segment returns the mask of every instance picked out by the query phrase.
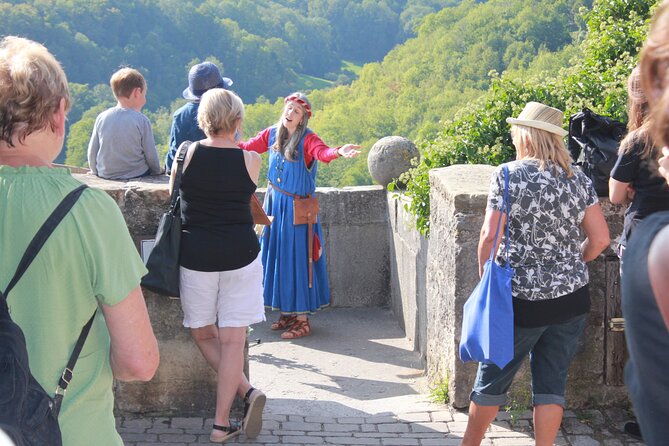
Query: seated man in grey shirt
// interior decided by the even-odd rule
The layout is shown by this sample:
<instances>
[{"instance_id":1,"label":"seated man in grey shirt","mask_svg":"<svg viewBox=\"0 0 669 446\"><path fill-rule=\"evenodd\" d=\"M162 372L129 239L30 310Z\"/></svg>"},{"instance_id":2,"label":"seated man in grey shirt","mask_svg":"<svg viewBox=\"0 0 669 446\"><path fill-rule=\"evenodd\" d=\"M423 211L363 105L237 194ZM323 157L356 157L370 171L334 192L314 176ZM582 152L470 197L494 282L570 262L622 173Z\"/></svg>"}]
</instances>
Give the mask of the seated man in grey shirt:
<instances>
[{"instance_id":1,"label":"seated man in grey shirt","mask_svg":"<svg viewBox=\"0 0 669 446\"><path fill-rule=\"evenodd\" d=\"M146 80L137 70L130 68L122 68L111 76L110 85L117 101L117 105L101 113L96 119L88 149L88 160L91 173L105 179L126 179L161 173L160 165L150 122L140 111L146 102Z\"/></svg>"}]
</instances>

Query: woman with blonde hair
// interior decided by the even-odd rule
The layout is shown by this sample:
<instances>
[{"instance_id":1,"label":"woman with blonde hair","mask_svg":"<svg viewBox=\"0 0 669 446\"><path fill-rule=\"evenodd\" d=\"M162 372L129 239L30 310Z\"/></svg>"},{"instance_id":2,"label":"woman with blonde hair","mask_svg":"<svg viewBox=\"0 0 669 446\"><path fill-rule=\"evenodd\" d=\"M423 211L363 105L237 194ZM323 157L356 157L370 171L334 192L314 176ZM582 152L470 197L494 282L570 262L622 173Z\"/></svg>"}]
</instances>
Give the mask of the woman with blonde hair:
<instances>
[{"instance_id":1,"label":"woman with blonde hair","mask_svg":"<svg viewBox=\"0 0 669 446\"><path fill-rule=\"evenodd\" d=\"M504 262L503 251L508 249L510 266L516 271L512 281L514 320L514 358L502 369L493 364L480 364L473 390L470 396L469 418L462 445L469 446L480 444L489 425L507 400L506 394L516 373L529 353L531 366L535 440L537 446L552 446L562 419L567 372L578 346L590 306L587 261L594 260L608 245L610 235L591 181L579 170L571 166L571 159L563 140L567 133L562 127L563 111L535 102L529 102L517 118L508 118L517 160L506 164L508 176L509 222L503 210L505 183L503 166L499 166L492 176L487 207L478 248L479 274L493 250L497 253L496 262ZM494 247L495 231L500 220L502 227L508 223L508 235ZM581 229L586 237L582 242Z\"/></svg>"},{"instance_id":2,"label":"woman with blonde hair","mask_svg":"<svg viewBox=\"0 0 669 446\"><path fill-rule=\"evenodd\" d=\"M213 429L210 436L212 442L222 443L239 434L241 427L230 421L230 410L236 394L245 400L245 410L241 428L248 438L256 438L262 427L262 413L266 399L262 392L253 388L244 374L244 350L248 326L265 320L263 303L262 272L258 241L254 229L250 200L256 189L261 161L257 153L244 151L238 148L244 114L243 102L234 92L220 88L214 88L203 93L198 110L198 124L207 138L190 145L186 154L180 186L182 221L182 235L180 257L180 294L184 317L183 325L190 329L193 338L204 357L217 374L217 395ZM174 186L178 162L172 163L171 190Z\"/></svg>"}]
</instances>

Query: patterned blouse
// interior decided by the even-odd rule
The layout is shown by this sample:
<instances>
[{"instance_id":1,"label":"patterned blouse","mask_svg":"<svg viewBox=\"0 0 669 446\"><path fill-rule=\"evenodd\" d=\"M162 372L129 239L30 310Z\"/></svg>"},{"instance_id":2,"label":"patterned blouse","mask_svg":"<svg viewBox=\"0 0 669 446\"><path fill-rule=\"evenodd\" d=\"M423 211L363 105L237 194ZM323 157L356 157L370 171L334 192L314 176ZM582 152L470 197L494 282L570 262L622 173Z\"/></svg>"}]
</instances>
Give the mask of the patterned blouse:
<instances>
[{"instance_id":1,"label":"patterned blouse","mask_svg":"<svg viewBox=\"0 0 669 446\"><path fill-rule=\"evenodd\" d=\"M548 165L545 170L540 170L538 160L525 159L508 163L509 173L509 197L511 204L509 234L509 262L516 272L512 282L513 297L533 301L554 299L573 292L587 284L589 280L587 267L583 259L580 246L582 239L580 226L587 208L598 203L598 198L590 180L576 166L570 179L558 165ZM498 166L491 179L487 210L502 210L504 187L504 175L502 167ZM507 241L504 236L497 254L497 263L504 263L503 250Z\"/></svg>"}]
</instances>

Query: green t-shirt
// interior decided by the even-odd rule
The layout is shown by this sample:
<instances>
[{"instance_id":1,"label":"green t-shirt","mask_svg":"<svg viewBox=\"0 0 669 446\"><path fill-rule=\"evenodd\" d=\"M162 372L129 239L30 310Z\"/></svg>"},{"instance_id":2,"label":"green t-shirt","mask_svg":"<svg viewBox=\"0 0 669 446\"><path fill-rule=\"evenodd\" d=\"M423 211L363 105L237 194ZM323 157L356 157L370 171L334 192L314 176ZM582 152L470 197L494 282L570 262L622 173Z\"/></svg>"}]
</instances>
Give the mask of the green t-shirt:
<instances>
[{"instance_id":1,"label":"green t-shirt","mask_svg":"<svg viewBox=\"0 0 669 446\"><path fill-rule=\"evenodd\" d=\"M111 306L120 302L138 285L146 270L139 256L118 206L105 192L88 188L48 240L23 277L7 297L12 318L20 325L26 336L31 372L48 393L53 394L82 327L100 303ZM65 446L116 446L124 444L115 429L113 413L112 373L110 363L110 338L101 310L99 310L74 371L74 376L65 395L59 419ZM0 166L0 289L4 290L15 271L18 263L31 239L63 197L80 184L63 168Z\"/></svg>"}]
</instances>

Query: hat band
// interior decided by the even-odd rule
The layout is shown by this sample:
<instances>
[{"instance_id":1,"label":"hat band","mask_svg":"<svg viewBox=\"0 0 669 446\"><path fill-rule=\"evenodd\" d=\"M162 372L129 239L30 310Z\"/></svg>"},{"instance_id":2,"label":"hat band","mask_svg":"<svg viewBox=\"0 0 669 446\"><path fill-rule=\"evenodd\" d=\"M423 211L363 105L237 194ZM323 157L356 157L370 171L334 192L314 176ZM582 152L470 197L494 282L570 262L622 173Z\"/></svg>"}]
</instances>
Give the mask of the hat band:
<instances>
[{"instance_id":1,"label":"hat band","mask_svg":"<svg viewBox=\"0 0 669 446\"><path fill-rule=\"evenodd\" d=\"M290 101L293 101L298 103L307 111L308 117L312 116L311 108L307 102L295 95L290 95L292 96L287 96L284 101L284 103L286 103Z\"/></svg>"},{"instance_id":2,"label":"hat band","mask_svg":"<svg viewBox=\"0 0 669 446\"><path fill-rule=\"evenodd\" d=\"M226 89L225 83L221 82L221 83L213 87L208 88L204 89L191 89L191 93L192 92L194 96L200 97L206 92L214 88L221 88Z\"/></svg>"},{"instance_id":3,"label":"hat band","mask_svg":"<svg viewBox=\"0 0 669 446\"><path fill-rule=\"evenodd\" d=\"M561 127L544 121L511 118L507 118L506 122L512 125L518 125L530 127L535 128L546 131L551 133L556 134L562 137L566 136L569 133Z\"/></svg>"}]
</instances>

